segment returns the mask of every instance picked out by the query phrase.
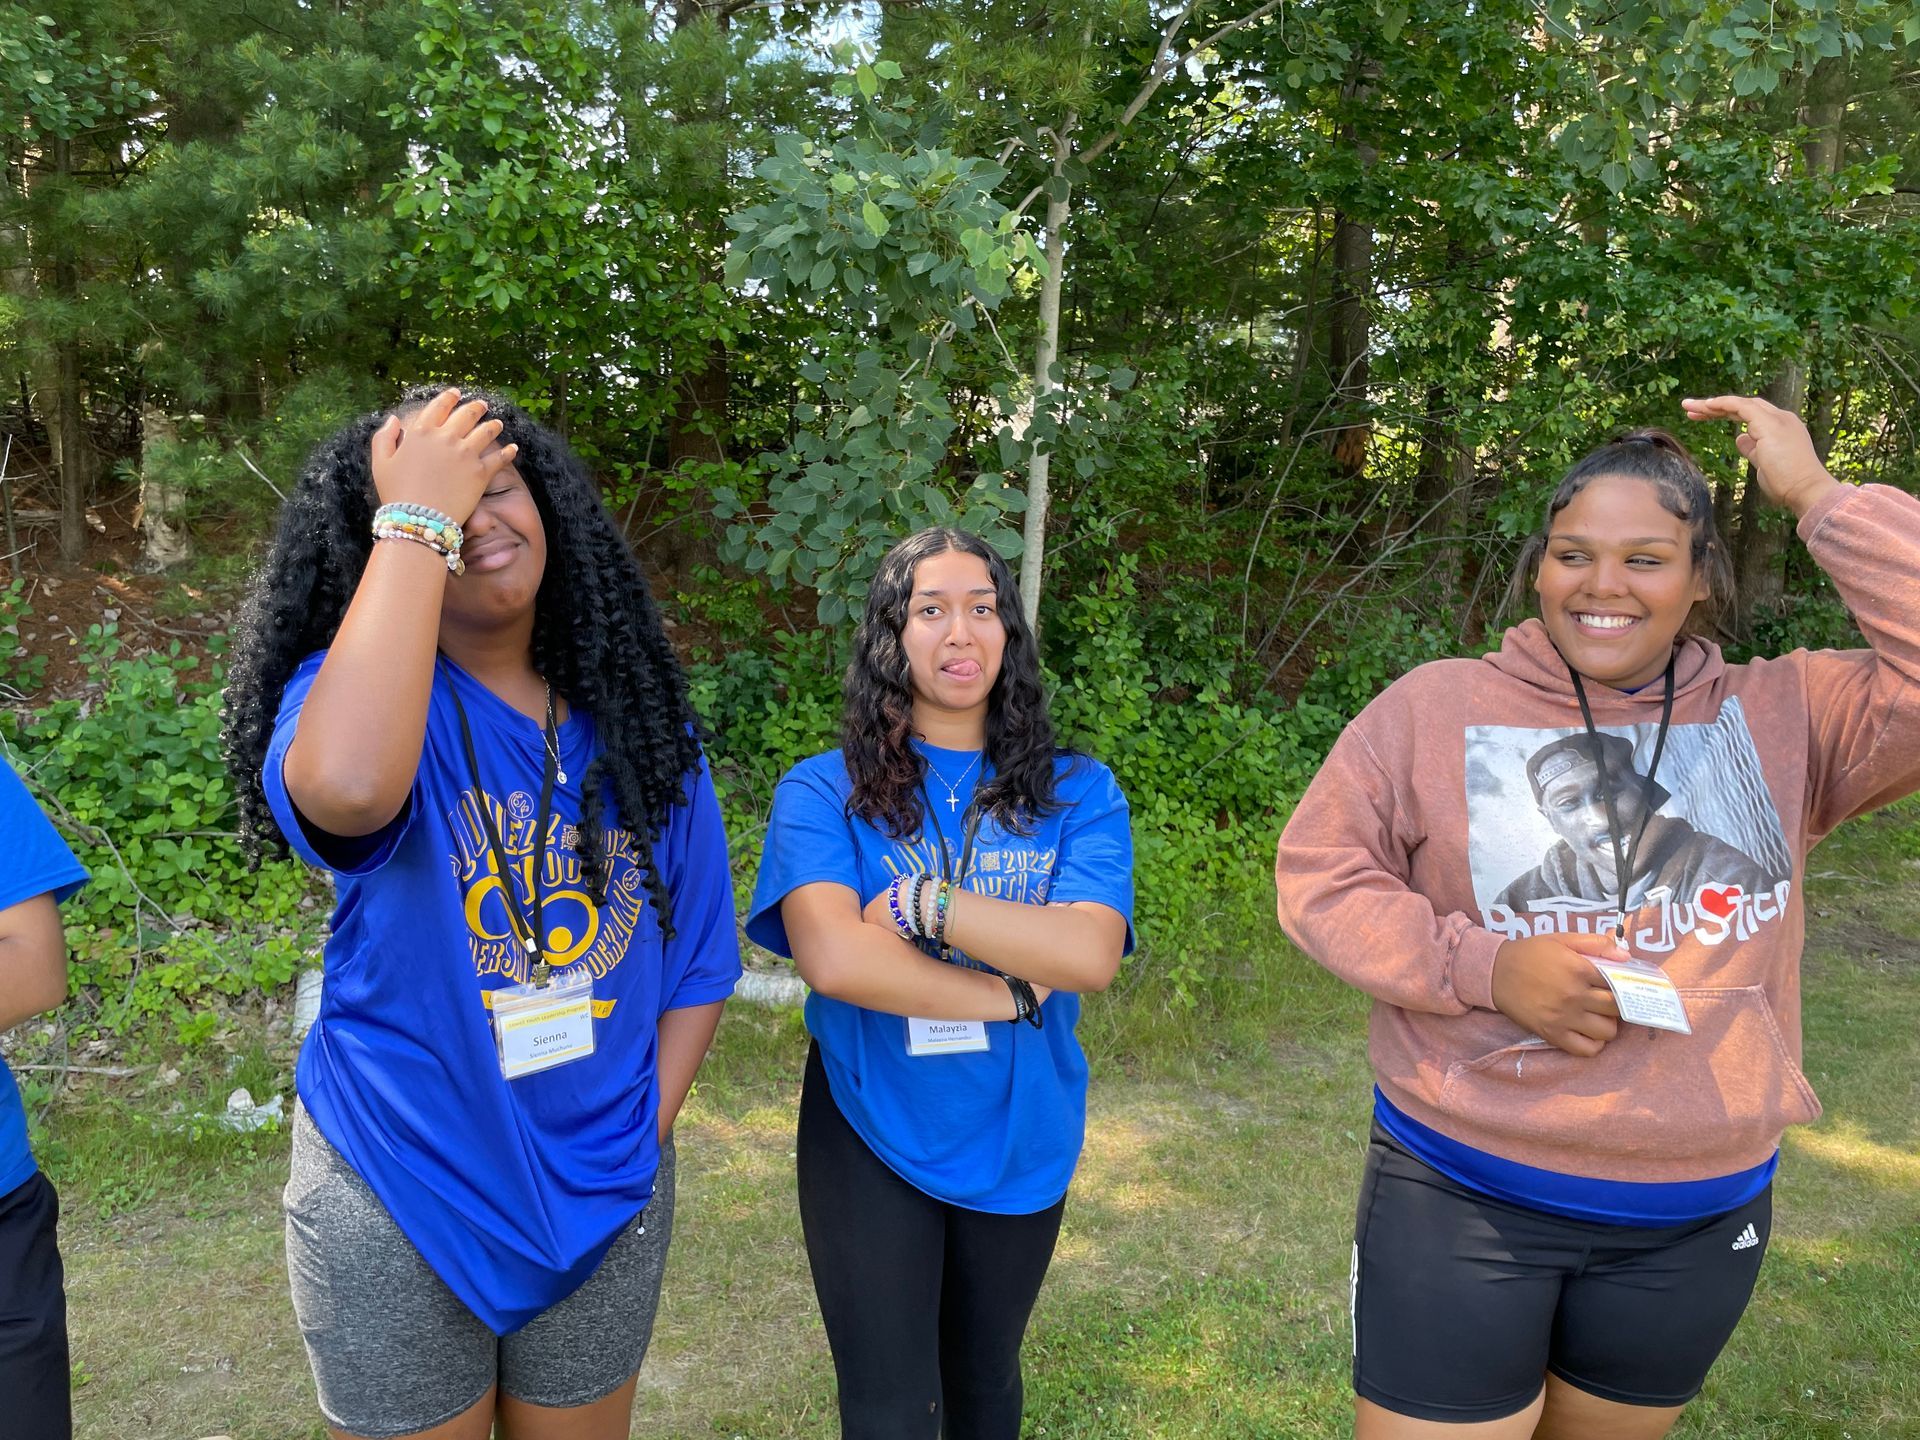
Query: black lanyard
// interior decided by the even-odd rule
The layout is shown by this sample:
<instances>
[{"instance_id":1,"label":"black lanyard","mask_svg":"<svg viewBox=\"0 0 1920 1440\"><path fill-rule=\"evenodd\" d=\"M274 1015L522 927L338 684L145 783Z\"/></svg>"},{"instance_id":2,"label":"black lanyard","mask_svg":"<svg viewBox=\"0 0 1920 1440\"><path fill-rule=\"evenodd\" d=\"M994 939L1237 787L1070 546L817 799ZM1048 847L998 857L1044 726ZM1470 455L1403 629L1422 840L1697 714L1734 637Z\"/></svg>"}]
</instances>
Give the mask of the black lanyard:
<instances>
[{"instance_id":1,"label":"black lanyard","mask_svg":"<svg viewBox=\"0 0 1920 1440\"><path fill-rule=\"evenodd\" d=\"M939 840L940 862L940 878L949 882L956 888L960 888L968 871L981 816L979 808L971 798L967 807L962 846L957 871L953 869L953 859L943 827L937 816L923 777L920 783L924 804L924 814L931 822Z\"/></svg>"},{"instance_id":2,"label":"black lanyard","mask_svg":"<svg viewBox=\"0 0 1920 1440\"><path fill-rule=\"evenodd\" d=\"M544 957L543 896L540 884L552 814L552 796L558 768L558 738L551 689L548 693L542 782L529 886L531 898L531 916L523 911L513 889L511 867L488 801L465 708L460 698L456 682L448 687L458 716L465 753L476 792L476 804L502 882L501 891L513 930L530 957L530 979L537 988L548 984L550 968Z\"/></svg>"},{"instance_id":3,"label":"black lanyard","mask_svg":"<svg viewBox=\"0 0 1920 1440\"><path fill-rule=\"evenodd\" d=\"M971 797L967 809L962 847L957 870L952 865L953 859L944 829L937 816L923 774L920 784L924 804L923 812L926 819L930 819L939 841L940 877L957 889L961 889L970 864L982 812ZM939 946L939 958L950 961L955 953L954 949L942 941Z\"/></svg>"},{"instance_id":4,"label":"black lanyard","mask_svg":"<svg viewBox=\"0 0 1920 1440\"><path fill-rule=\"evenodd\" d=\"M1629 915L1628 898L1639 847L1652 816L1656 777L1669 729L1674 699L1676 654L1670 659L1664 675L1662 711L1652 760L1643 782L1641 821L1630 846L1624 846L1611 777L1580 674L1572 666L1568 667L1592 749L1599 784L1609 821L1609 838L1616 862L1616 879L1619 889L1619 907L1623 932Z\"/></svg>"}]
</instances>

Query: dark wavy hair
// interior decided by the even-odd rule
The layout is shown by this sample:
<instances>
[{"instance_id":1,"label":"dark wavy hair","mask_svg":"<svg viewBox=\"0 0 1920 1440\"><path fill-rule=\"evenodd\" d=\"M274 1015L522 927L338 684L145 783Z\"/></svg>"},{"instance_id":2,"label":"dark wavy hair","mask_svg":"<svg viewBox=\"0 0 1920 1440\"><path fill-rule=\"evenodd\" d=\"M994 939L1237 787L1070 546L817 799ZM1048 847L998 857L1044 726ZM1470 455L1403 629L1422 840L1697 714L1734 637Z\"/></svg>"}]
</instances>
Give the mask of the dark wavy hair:
<instances>
[{"instance_id":1,"label":"dark wavy hair","mask_svg":"<svg viewBox=\"0 0 1920 1440\"><path fill-rule=\"evenodd\" d=\"M463 399L486 399L490 417L505 422L498 442L520 446L514 462L536 503L547 541L547 565L534 601L533 665L571 705L590 713L603 746L583 777L585 795L611 793L621 824L637 840L637 857L664 936L673 935L670 901L651 854L673 805L684 802L686 777L699 763L699 728L687 697L686 677L670 647L641 568L602 505L594 480L562 440L505 398L477 390L463 390ZM302 659L332 643L368 561L376 500L369 442L388 415L419 408L436 393L436 387L410 390L393 410L362 416L316 447L281 513L277 536L240 615L223 706L223 739L238 801L240 838L255 866L264 854L285 854L288 848L264 797L262 770L285 685ZM597 904L604 900L608 866L601 826L580 826L584 879Z\"/></svg>"},{"instance_id":2,"label":"dark wavy hair","mask_svg":"<svg viewBox=\"0 0 1920 1440\"><path fill-rule=\"evenodd\" d=\"M922 788L927 762L912 746L912 695L907 658L900 637L908 616L916 568L923 560L952 551L973 555L987 564L1006 637L1000 672L989 694L984 759L995 773L979 789L975 802L1005 828L1029 834L1034 818L1055 810L1057 748L1041 677L1037 641L1026 621L1018 591L1005 560L976 534L934 526L902 539L882 558L872 582L844 682L843 751L852 785L848 811L897 838L918 834L923 821Z\"/></svg>"},{"instance_id":3,"label":"dark wavy hair","mask_svg":"<svg viewBox=\"0 0 1920 1440\"><path fill-rule=\"evenodd\" d=\"M1532 588L1545 555L1553 521L1592 481L1606 475L1642 479L1653 487L1663 507L1689 525L1691 564L1706 575L1710 594L1691 611L1686 626L1688 632L1710 630L1715 619L1731 611L1735 598L1735 580L1728 553L1718 534L1712 494L1704 474L1687 447L1675 436L1659 428L1630 430L1604 444L1578 461L1559 482L1540 527L1524 544L1517 561L1502 612L1524 615L1532 604Z\"/></svg>"}]
</instances>

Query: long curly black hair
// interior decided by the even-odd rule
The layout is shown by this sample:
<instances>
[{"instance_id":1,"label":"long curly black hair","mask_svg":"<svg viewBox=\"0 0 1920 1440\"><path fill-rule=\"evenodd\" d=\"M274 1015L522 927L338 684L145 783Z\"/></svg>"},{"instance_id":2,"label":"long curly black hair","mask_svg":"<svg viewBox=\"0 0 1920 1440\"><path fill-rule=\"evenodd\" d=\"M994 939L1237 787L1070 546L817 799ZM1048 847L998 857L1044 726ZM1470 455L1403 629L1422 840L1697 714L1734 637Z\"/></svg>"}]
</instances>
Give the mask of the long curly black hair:
<instances>
[{"instance_id":1,"label":"long curly black hair","mask_svg":"<svg viewBox=\"0 0 1920 1440\"><path fill-rule=\"evenodd\" d=\"M902 539L882 558L870 587L843 688L842 748L852 785L848 809L897 839L918 834L923 820L922 787L927 761L912 748L912 698L908 661L900 639L907 617L916 567L927 558L954 551L976 556L988 566L1005 635L1001 670L989 695L984 762L995 772L979 789L976 804L1009 830L1030 834L1034 818L1056 809L1056 744L1041 676L1036 638L1026 622L1013 576L1002 557L974 533L934 526Z\"/></svg>"},{"instance_id":2,"label":"long curly black hair","mask_svg":"<svg viewBox=\"0 0 1920 1440\"><path fill-rule=\"evenodd\" d=\"M536 502L547 542L547 564L535 601L531 659L539 672L571 705L592 715L602 748L582 779L585 795L612 793L620 823L632 836L664 936L673 935L670 900L651 854L673 805L684 802L686 777L700 762L700 729L688 700L686 678L669 644L641 568L603 507L593 478L561 439L505 398L474 388L462 396L487 400L489 417L505 422L498 443L519 445L514 463ZM223 707L223 739L238 801L240 838L253 863L288 849L264 796L261 774L285 685L302 659L332 643L361 578L372 547L371 524L377 501L371 466L370 439L389 414L420 407L438 387L410 390L393 410L362 416L316 447L281 513L277 537L253 585L236 630ZM604 899L608 866L601 826L580 826L584 879L597 904Z\"/></svg>"}]
</instances>

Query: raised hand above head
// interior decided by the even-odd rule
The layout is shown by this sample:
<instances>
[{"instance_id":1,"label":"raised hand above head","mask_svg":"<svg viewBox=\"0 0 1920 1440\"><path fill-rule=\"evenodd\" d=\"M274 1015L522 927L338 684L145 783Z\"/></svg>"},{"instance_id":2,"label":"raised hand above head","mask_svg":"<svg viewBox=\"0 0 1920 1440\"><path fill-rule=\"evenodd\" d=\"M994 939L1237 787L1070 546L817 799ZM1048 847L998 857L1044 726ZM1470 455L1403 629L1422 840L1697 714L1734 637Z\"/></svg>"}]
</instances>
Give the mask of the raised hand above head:
<instances>
[{"instance_id":1,"label":"raised hand above head","mask_svg":"<svg viewBox=\"0 0 1920 1440\"><path fill-rule=\"evenodd\" d=\"M1767 498L1793 512L1798 518L1838 482L1829 474L1817 453L1805 423L1795 414L1759 397L1726 395L1704 399L1685 399L1682 403L1688 418L1697 421L1732 419L1746 427L1734 440L1739 453L1754 465Z\"/></svg>"}]
</instances>

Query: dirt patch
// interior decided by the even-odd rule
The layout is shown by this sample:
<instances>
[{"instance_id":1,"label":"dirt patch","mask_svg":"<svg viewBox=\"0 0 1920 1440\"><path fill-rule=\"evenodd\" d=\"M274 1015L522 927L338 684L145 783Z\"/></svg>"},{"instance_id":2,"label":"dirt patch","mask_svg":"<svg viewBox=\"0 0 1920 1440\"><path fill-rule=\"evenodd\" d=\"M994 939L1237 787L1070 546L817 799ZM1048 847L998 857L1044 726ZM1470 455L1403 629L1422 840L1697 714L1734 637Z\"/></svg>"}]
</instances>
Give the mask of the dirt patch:
<instances>
[{"instance_id":1,"label":"dirt patch","mask_svg":"<svg viewBox=\"0 0 1920 1440\"><path fill-rule=\"evenodd\" d=\"M1835 918L1816 922L1810 938L1818 946L1834 950L1860 961L1890 967L1920 967L1920 941L1869 921Z\"/></svg>"},{"instance_id":2,"label":"dirt patch","mask_svg":"<svg viewBox=\"0 0 1920 1440\"><path fill-rule=\"evenodd\" d=\"M168 649L176 641L187 655L203 660L208 637L231 630L238 595L217 595L169 574L141 573L142 537L131 521L137 495L129 490L88 508L88 552L78 563L59 559L57 530L38 524L19 526L21 553L0 567L0 586L18 578L27 610L15 636L0 639L15 646L14 660L42 656L47 662L34 690L15 703L31 709L83 692L92 683L86 669L86 639L91 626L113 623L125 658ZM24 502L16 490L16 507Z\"/></svg>"}]
</instances>

